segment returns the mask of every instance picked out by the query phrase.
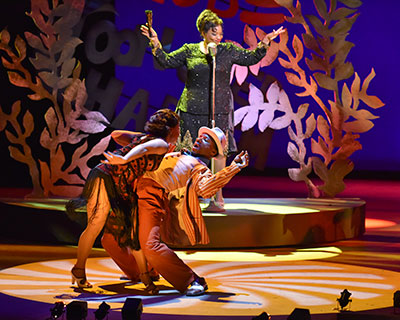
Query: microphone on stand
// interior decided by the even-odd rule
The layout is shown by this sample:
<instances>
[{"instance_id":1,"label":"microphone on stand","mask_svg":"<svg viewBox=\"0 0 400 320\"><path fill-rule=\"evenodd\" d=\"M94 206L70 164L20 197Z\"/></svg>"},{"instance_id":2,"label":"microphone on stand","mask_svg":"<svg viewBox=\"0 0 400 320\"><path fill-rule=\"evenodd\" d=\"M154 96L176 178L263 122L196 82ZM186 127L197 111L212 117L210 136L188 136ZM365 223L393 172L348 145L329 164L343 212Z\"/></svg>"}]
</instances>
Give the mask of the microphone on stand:
<instances>
[{"instance_id":1,"label":"microphone on stand","mask_svg":"<svg viewBox=\"0 0 400 320\"><path fill-rule=\"evenodd\" d=\"M208 55L212 57L212 76L211 89L212 97L211 95L212 100L211 100L212 120L211 118L212 128L216 127L215 126L215 81L216 61L217 46L215 42L211 42L207 44Z\"/></svg>"},{"instance_id":2,"label":"microphone on stand","mask_svg":"<svg viewBox=\"0 0 400 320\"><path fill-rule=\"evenodd\" d=\"M209 53L211 57L215 57L217 52L217 45L213 42L209 42L211 43L208 43L207 47L208 53Z\"/></svg>"},{"instance_id":3,"label":"microphone on stand","mask_svg":"<svg viewBox=\"0 0 400 320\"><path fill-rule=\"evenodd\" d=\"M215 42L211 42L207 44L208 53L212 58L212 71L211 94L211 121L211 127L215 129L215 82L216 74L215 76L216 66L216 62L217 46ZM206 207L206 211L213 212L221 212L226 211L217 204L215 194L211 199L207 208ZM215 158L211 158L211 167L212 173L216 173Z\"/></svg>"}]
</instances>

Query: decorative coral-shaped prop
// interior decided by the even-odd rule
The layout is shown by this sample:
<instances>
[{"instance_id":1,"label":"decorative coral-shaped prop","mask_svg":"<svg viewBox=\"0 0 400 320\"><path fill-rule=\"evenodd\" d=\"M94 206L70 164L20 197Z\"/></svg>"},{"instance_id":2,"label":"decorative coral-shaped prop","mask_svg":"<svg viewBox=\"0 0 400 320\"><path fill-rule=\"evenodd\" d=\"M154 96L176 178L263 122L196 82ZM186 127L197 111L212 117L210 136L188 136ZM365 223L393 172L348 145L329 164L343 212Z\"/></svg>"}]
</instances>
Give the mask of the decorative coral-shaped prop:
<instances>
[{"instance_id":1,"label":"decorative coral-shaped prop","mask_svg":"<svg viewBox=\"0 0 400 320\"><path fill-rule=\"evenodd\" d=\"M294 8L293 1L287 1L275 0L290 11L291 17L286 18L289 22L301 24L304 28L303 43L294 35L292 43L295 55L289 50L285 36L281 37L280 50L287 56L288 60L279 59L280 64L287 69L292 69L295 73L285 72L287 79L291 84L306 89L299 96L311 96L324 113L317 118L318 141L312 139L311 148L312 152L323 157L311 156L314 171L324 183L316 188L306 177L304 170L296 171L291 168L289 172L292 179L307 181L310 196L322 196L333 197L344 190L345 186L343 180L346 175L353 170L354 165L349 158L355 151L361 149L358 133L366 132L374 126L371 120L377 118L367 110L358 108L360 99L368 106L376 109L384 105L380 99L374 96L369 96L366 92L370 82L375 75L373 68L360 90L360 80L358 74L354 72L353 64L346 60L349 53L354 44L345 40L358 15L355 10L362 4L357 0L339 0L344 6L337 8L337 1L330 1L329 11L324 0L315 0L314 5L320 17L309 15L303 17L300 2ZM303 44L311 52L311 59L306 58L305 62L312 74L307 82L306 72L299 66L299 62L303 57L304 49ZM333 100L328 100L328 104L324 103L316 91L321 88L331 91ZM355 75L350 92L346 84L341 82ZM318 36L314 36L306 20L310 21L313 30ZM341 85L343 94L339 94Z\"/></svg>"},{"instance_id":2,"label":"decorative coral-shaped prop","mask_svg":"<svg viewBox=\"0 0 400 320\"><path fill-rule=\"evenodd\" d=\"M302 25L305 31L302 35L302 42L298 36L294 35L289 49L289 33L280 34L279 50L286 58L279 57L278 60L282 67L291 70L285 72L286 79L291 84L303 89L297 96L311 98L314 104L302 104L298 109L297 114L293 112L287 95L274 84L268 89L265 102L260 90L252 85L250 87L249 100L250 104L235 111L235 124L242 122L242 131L250 129L258 122L259 131L263 131L268 127L275 129L288 128L289 136L292 141L288 143L287 151L292 160L299 164L299 168L289 168L289 176L295 181L304 181L308 188L310 197L333 197L344 190L344 177L353 170L354 164L349 158L354 152L362 148L361 143L357 140L363 132L370 130L374 125L372 120L378 118L359 104L363 102L366 106L375 109L385 106L378 97L367 94L368 86L375 75L374 68L360 87L360 78L354 70L352 63L345 60L354 44L345 39L358 15L356 11L361 4L360 0L339 0L344 6L337 8L337 1L330 1L329 11L324 0L314 0L314 4L319 16L309 15L303 17L300 1L294 7L293 0L274 0L290 12L291 16L285 18L288 22ZM239 83L243 82L248 73L237 67L233 70ZM313 170L324 183L316 186L308 176ZM254 32L245 27L245 39L251 39L250 46L255 44ZM320 90L327 90L332 93L332 100L324 101ZM317 105L322 112L316 119L314 113L305 118L308 109L318 112ZM311 139L311 150L314 155L307 157L307 139ZM350 89L344 81L355 75ZM303 57L305 49L310 51L311 59ZM275 119L275 111L283 112L285 114ZM306 118L304 131L301 119ZM261 40L262 34L257 29L257 34ZM305 63L308 69L302 67ZM318 138L312 137L318 134Z\"/></svg>"},{"instance_id":3,"label":"decorative coral-shaped prop","mask_svg":"<svg viewBox=\"0 0 400 320\"><path fill-rule=\"evenodd\" d=\"M82 41L78 38L73 36L72 28L78 23L81 17L84 5L84 0L65 0L62 4L55 0L50 8L47 0L32 0L30 16L40 31L39 36L29 32L25 32L26 41L33 49L36 57L29 59L36 71L34 76L21 64L26 57L26 42L18 35L15 40L14 49L10 44L10 35L6 29L1 32L0 50L6 54L2 58L2 65L8 69L9 80L13 85L30 89L34 93L27 95L30 100L38 101L46 99L50 100L50 106L45 113L46 128L35 128L42 131L40 138L40 146L48 152L49 156L48 161L40 160L37 153L33 154L27 139L33 133L35 121L29 109L38 106L28 103L27 111L22 111L21 101L16 101L13 105L11 114L6 114L1 110L0 130L5 130L6 135L11 144L19 145L20 149L10 144L9 148L11 157L28 165L32 179L33 189L31 196L42 197L51 195L64 196L75 196L80 192L89 168L87 162L93 156L102 154L109 142L109 136L102 139L89 151L87 141L81 143L88 135L103 132L109 122L101 113L87 110L83 107L87 97L84 81L80 80L80 64L73 56L76 48ZM71 161L67 161L64 149L73 145L72 157ZM13 133L6 128L10 125L13 129ZM18 122L22 114L22 123Z\"/></svg>"}]
</instances>

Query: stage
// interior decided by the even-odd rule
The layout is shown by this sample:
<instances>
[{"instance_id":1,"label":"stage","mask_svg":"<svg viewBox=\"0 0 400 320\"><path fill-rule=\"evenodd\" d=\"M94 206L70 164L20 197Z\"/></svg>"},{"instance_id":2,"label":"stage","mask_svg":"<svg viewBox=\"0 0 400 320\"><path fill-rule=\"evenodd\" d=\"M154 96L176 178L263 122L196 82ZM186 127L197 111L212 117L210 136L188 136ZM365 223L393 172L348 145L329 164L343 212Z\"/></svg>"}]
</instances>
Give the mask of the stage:
<instances>
[{"instance_id":1,"label":"stage","mask_svg":"<svg viewBox=\"0 0 400 320\"><path fill-rule=\"evenodd\" d=\"M200 245L183 249L257 248L292 245L310 245L354 238L363 234L365 230L365 201L358 199L332 199L272 198L225 198L225 212L208 212L206 203L203 214L210 238L210 243L206 245ZM19 221L34 217L35 223L43 227L43 230L30 230L29 227L17 238L26 237L30 239L40 239L47 235L50 239L57 239L64 244L76 244L80 234L79 225L70 221L64 213L65 202L69 199L34 199L12 198L0 198L0 208L7 213L7 221ZM23 230L19 228L8 230L9 235L14 237ZM87 214L83 212L80 226L84 226Z\"/></svg>"},{"instance_id":2,"label":"stage","mask_svg":"<svg viewBox=\"0 0 400 320\"><path fill-rule=\"evenodd\" d=\"M103 301L111 306L110 319L121 319L121 309L127 297L141 298L144 308L142 319L249 319L265 311L272 315L272 319L286 319L295 307L309 309L313 319L346 319L350 315L355 317L363 315L363 319L400 319L393 311L393 293L400 289L399 233L400 229L399 200L400 183L393 181L373 181L374 191L370 189L371 182L360 180L350 181L346 192L341 199L317 200L300 198L303 187L285 178L242 177L238 176L224 190L228 210L223 214L205 213L206 222L212 240L209 247L177 249L179 256L208 281L209 291L202 297L188 297L180 295L163 279L157 282L161 289L159 296L146 296L142 285L120 280L121 272L101 248L96 248L88 262L87 276L95 287L81 291L71 286L69 271L74 262L77 238L83 226L68 223L61 210L65 199L28 201L3 190L1 209L2 222L9 221L0 248L2 258L0 276L0 304L7 307L0 310L0 319L47 319L50 315L50 309L57 300L67 304L74 300L87 301L89 306L88 319L94 319L93 313ZM350 312L339 312L336 300L345 288L352 293ZM29 230L29 221L23 228L14 223L27 220L36 221L36 231ZM278 198L288 189L290 198ZM6 242L4 238L12 234L13 238ZM242 192L243 197L237 197L240 188ZM259 198L243 198L251 195ZM257 184L258 190L251 188Z\"/></svg>"}]
</instances>

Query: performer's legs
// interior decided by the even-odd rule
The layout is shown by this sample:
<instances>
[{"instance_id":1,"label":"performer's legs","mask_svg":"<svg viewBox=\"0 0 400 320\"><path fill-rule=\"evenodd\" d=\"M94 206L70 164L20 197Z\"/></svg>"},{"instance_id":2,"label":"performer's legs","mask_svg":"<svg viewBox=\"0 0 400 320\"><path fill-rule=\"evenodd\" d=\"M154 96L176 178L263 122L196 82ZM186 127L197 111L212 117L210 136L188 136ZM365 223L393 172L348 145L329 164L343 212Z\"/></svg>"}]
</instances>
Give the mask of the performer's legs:
<instances>
[{"instance_id":1,"label":"performer's legs","mask_svg":"<svg viewBox=\"0 0 400 320\"><path fill-rule=\"evenodd\" d=\"M140 278L143 283L146 287L146 289L149 293L153 294L157 294L158 293L158 289L153 282L150 273L148 269L147 261L144 255L144 251L141 249L139 250L129 250L131 254L135 259L137 263L140 273Z\"/></svg>"},{"instance_id":2,"label":"performer's legs","mask_svg":"<svg viewBox=\"0 0 400 320\"><path fill-rule=\"evenodd\" d=\"M147 291L151 294L158 294L158 289L154 284L152 278L152 274L148 270L147 261L144 255L142 250L135 250L127 248L121 248L118 243L114 237L111 233L105 232L103 235L101 242L103 247L114 261L131 281L136 282L142 281L145 286Z\"/></svg>"},{"instance_id":3,"label":"performer's legs","mask_svg":"<svg viewBox=\"0 0 400 320\"><path fill-rule=\"evenodd\" d=\"M86 279L85 272L86 262L95 241L105 224L110 210L110 205L104 183L104 179L97 178L93 188L93 192L87 202L87 210L88 222L86 228L81 235L78 243L77 258L76 264L71 272L77 281L79 286L85 286Z\"/></svg>"},{"instance_id":4,"label":"performer's legs","mask_svg":"<svg viewBox=\"0 0 400 320\"><path fill-rule=\"evenodd\" d=\"M194 280L198 278L196 274L166 245L160 241L160 227L162 218L165 213L165 208L167 199L163 190L153 185L154 181L147 179L142 179L142 181L147 180L147 182L142 184L137 190L141 190L139 194L139 219L140 223L139 232L139 241L146 257L150 264L170 283L180 292L184 293L188 287Z\"/></svg>"},{"instance_id":5,"label":"performer's legs","mask_svg":"<svg viewBox=\"0 0 400 320\"><path fill-rule=\"evenodd\" d=\"M214 159L215 167L215 173L218 172L224 168L225 168L226 164L226 157L221 158L223 159ZM222 192L222 188L216 192L216 201L219 206L223 208L224 206L224 200Z\"/></svg>"},{"instance_id":6,"label":"performer's legs","mask_svg":"<svg viewBox=\"0 0 400 320\"><path fill-rule=\"evenodd\" d=\"M231 107L228 114L216 114L215 116L216 122L216 126L220 128L225 134L227 139L228 147L228 153L235 152L237 151L237 148L234 136L234 130L233 107ZM215 169L213 173L219 172L221 170L226 167L226 162L227 158L223 157L222 159L214 159L214 165ZM220 208L224 208L224 200L222 192L222 189L217 191L215 198L216 203ZM233 102L233 96L231 100Z\"/></svg>"},{"instance_id":7,"label":"performer's legs","mask_svg":"<svg viewBox=\"0 0 400 320\"><path fill-rule=\"evenodd\" d=\"M136 282L140 282L140 273L139 268L134 256L129 252L127 248L121 248L116 240L112 234L107 232L104 232L101 242L103 247L110 256L131 281Z\"/></svg>"},{"instance_id":8,"label":"performer's legs","mask_svg":"<svg viewBox=\"0 0 400 320\"><path fill-rule=\"evenodd\" d=\"M87 203L87 207L88 223L86 228L81 235L78 244L77 261L75 265L78 268L85 268L86 261L88 257L93 246L94 242L104 226L108 216L110 209L110 205L104 183L103 179L97 179L93 192L93 195L88 199Z\"/></svg>"}]
</instances>

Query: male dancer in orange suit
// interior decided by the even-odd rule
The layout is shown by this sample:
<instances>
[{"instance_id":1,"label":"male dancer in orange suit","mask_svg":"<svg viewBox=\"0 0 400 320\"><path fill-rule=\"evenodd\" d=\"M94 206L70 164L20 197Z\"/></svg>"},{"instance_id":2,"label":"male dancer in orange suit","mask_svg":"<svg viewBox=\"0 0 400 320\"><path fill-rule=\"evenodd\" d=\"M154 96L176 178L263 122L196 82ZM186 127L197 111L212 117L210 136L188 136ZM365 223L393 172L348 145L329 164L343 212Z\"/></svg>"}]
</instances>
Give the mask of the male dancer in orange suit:
<instances>
[{"instance_id":1,"label":"male dancer in orange suit","mask_svg":"<svg viewBox=\"0 0 400 320\"><path fill-rule=\"evenodd\" d=\"M139 239L141 247L150 265L180 292L190 296L201 295L208 289L205 279L200 277L175 254L164 242L182 245L207 244L209 239L201 211L198 197L209 198L229 182L232 177L248 164L248 154L244 151L237 155L231 164L215 174L210 171L206 164L212 157L221 157L226 143L225 134L218 128L201 127L199 131L199 135L194 144L192 153L173 153L165 156L160 166L156 171L148 172L139 180L137 185L139 220ZM114 260L127 275L130 279L137 279L139 275L135 260L126 248L120 248L113 237L106 232L102 239L102 245Z\"/></svg>"}]
</instances>

